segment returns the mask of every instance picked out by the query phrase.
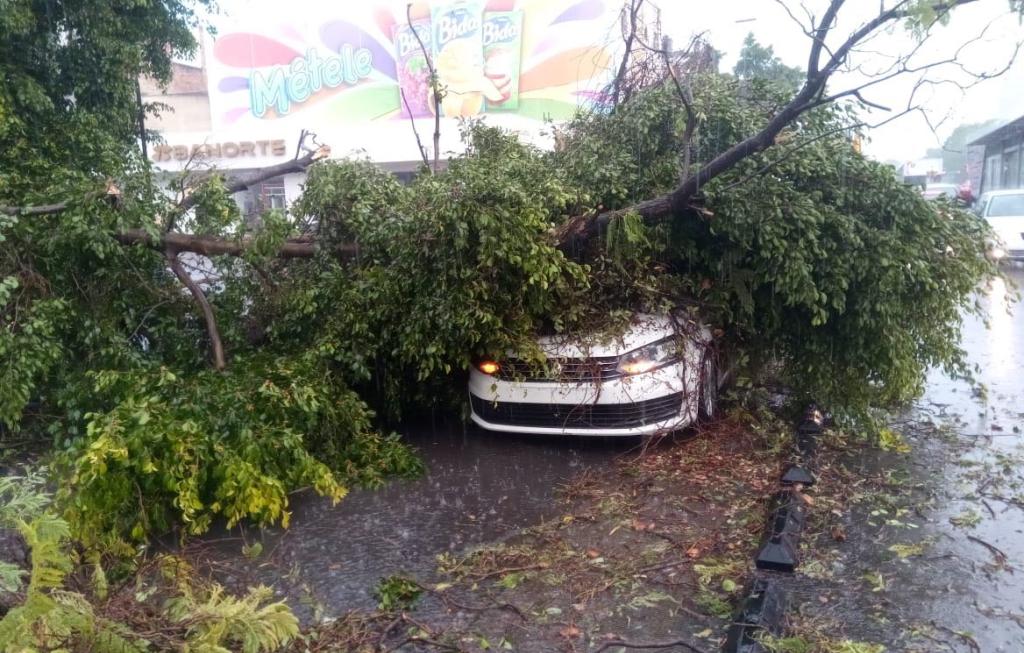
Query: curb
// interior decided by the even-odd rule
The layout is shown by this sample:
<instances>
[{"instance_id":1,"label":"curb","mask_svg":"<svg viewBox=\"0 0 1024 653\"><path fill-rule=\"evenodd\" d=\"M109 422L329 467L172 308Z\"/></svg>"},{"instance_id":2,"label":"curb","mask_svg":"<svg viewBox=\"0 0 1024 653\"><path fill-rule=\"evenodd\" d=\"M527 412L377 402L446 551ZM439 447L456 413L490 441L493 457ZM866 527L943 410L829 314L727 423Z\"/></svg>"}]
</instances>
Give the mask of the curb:
<instances>
[{"instance_id":1,"label":"curb","mask_svg":"<svg viewBox=\"0 0 1024 653\"><path fill-rule=\"evenodd\" d=\"M756 638L757 633L763 631L777 636L782 634L785 614L788 606L788 599L775 581L764 579L756 579L730 625L722 651L730 653L763 653L765 649Z\"/></svg>"},{"instance_id":2,"label":"curb","mask_svg":"<svg viewBox=\"0 0 1024 653\"><path fill-rule=\"evenodd\" d=\"M806 520L805 505L800 489L816 484L815 462L818 437L824 432L825 418L813 404L805 412L795 431L794 438L794 462L787 466L779 481L780 489L773 495L764 542L755 557L755 567L759 572L733 617L721 653L766 653L765 649L756 638L759 631L780 637L784 632L789 600L781 586L785 579L791 576L799 565L799 546L801 533Z\"/></svg>"}]
</instances>

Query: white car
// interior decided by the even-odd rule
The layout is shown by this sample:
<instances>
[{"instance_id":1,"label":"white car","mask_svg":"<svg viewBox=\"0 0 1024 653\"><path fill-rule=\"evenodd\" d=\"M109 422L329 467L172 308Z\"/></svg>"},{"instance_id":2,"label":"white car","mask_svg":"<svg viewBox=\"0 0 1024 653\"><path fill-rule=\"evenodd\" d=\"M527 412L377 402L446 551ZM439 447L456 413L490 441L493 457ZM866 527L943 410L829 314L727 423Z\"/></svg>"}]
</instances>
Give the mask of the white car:
<instances>
[{"instance_id":1,"label":"white car","mask_svg":"<svg viewBox=\"0 0 1024 653\"><path fill-rule=\"evenodd\" d=\"M975 209L978 215L987 221L999 239L990 250L990 255L996 259L1024 260L1024 188L1013 190L1000 190L987 192L981 195Z\"/></svg>"},{"instance_id":2,"label":"white car","mask_svg":"<svg viewBox=\"0 0 1024 653\"><path fill-rule=\"evenodd\" d=\"M711 333L706 326L678 316L636 315L621 336L611 338L551 336L538 338L538 344L546 359L545 364L529 363L512 355L503 360L477 360L470 372L469 389L472 421L487 430L514 433L592 436L638 436L671 432L713 417L722 379Z\"/></svg>"}]
</instances>

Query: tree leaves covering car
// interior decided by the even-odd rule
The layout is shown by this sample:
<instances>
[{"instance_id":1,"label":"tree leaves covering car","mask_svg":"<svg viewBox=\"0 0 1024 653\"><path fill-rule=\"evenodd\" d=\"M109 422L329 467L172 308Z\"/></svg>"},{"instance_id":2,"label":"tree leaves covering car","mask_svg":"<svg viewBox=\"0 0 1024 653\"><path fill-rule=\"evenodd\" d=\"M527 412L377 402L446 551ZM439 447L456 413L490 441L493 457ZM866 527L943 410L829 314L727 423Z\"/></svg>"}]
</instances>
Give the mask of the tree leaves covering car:
<instances>
[{"instance_id":1,"label":"tree leaves covering car","mask_svg":"<svg viewBox=\"0 0 1024 653\"><path fill-rule=\"evenodd\" d=\"M613 111L586 114L560 129L558 150L545 153L493 128L467 124L467 150L438 175L423 174L406 187L364 161L320 162L310 169L305 191L290 216L270 212L259 228L244 224L221 179L194 188L195 212L180 216L156 187L133 139L132 87L120 83L80 104L63 103L64 87L27 87L28 96L0 88L0 205L42 204L50 197L87 198L99 179L114 178L123 192L118 206L78 199L57 215L8 215L0 228L2 422L53 436L63 510L78 535L97 539L109 529L139 538L179 522L198 533L216 519L280 522L286 518L288 493L307 485L336 498L346 482L378 483L388 473L414 473L418 466L402 443L374 431L373 412L389 417L461 396L461 384L452 382L474 355L529 351L540 328L569 332L614 327L633 311L659 312L682 301L697 301L705 317L753 367L772 360L800 397L813 397L843 417L866 417L870 406L913 397L930 365L967 372L958 342L961 310L971 310L971 291L995 269L984 257L985 225L967 212L928 203L850 147L851 108L822 107L801 115L767 148L719 175L672 218L649 226L629 212L611 219L605 238L559 242L554 231L570 217L632 206L678 185L685 111L668 84L641 91ZM166 252L123 244L112 236L134 227L157 238L171 215L194 232L253 243L243 257L214 256L217 279L207 292L229 358L226 372L208 366L209 335L196 306L167 269ZM726 149L763 126L785 99L780 88L709 72L693 82L699 161ZM129 74L166 71L163 49L147 47L153 37L187 47L179 18L171 30L148 35L128 23L124 49L107 42L115 32L92 33L105 63ZM316 240L312 259L283 259L274 255L286 237L298 235ZM42 37L20 19L27 5L0 20L28 43Z\"/></svg>"}]
</instances>

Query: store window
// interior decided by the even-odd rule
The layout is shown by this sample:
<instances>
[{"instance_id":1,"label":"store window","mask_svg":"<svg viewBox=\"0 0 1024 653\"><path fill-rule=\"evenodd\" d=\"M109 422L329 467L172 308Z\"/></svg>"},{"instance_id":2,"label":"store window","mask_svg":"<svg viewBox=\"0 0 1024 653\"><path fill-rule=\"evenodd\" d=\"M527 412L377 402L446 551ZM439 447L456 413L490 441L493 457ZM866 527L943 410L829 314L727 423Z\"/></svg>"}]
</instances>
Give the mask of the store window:
<instances>
[{"instance_id":1,"label":"store window","mask_svg":"<svg viewBox=\"0 0 1024 653\"><path fill-rule=\"evenodd\" d=\"M986 158L984 180L984 190L994 190L1002 188L1001 183L1001 167L999 155L994 155Z\"/></svg>"},{"instance_id":2,"label":"store window","mask_svg":"<svg viewBox=\"0 0 1024 653\"><path fill-rule=\"evenodd\" d=\"M262 210L285 210L287 207L287 201L283 177L278 177L261 183L258 190L259 194L259 202Z\"/></svg>"},{"instance_id":3,"label":"store window","mask_svg":"<svg viewBox=\"0 0 1024 653\"><path fill-rule=\"evenodd\" d=\"M1020 147L1014 147L1006 150L1003 154L1001 180L1003 188L1017 188L1021 186L1021 152Z\"/></svg>"}]
</instances>

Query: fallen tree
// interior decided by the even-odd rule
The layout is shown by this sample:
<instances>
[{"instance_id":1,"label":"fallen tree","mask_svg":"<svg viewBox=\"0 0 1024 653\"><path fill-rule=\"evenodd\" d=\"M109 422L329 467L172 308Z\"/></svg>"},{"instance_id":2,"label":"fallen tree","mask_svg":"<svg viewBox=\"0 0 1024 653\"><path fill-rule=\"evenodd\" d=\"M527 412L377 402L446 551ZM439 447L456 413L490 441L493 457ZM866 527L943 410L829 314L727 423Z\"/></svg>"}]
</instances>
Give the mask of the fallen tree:
<instances>
[{"instance_id":1,"label":"fallen tree","mask_svg":"<svg viewBox=\"0 0 1024 653\"><path fill-rule=\"evenodd\" d=\"M532 349L537 329L600 330L632 310L661 311L684 300L698 302L704 316L753 369L772 361L799 395L825 401L842 417L864 417L871 406L913 397L931 365L967 373L958 339L960 319L977 284L997 271L985 258L985 224L955 206L928 203L854 148L850 136L865 128L863 95L872 84L834 91L828 84L863 41L887 27L906 23L925 40L961 3L897 2L842 39L833 33L844 2L833 0L807 29L810 53L805 84L798 92L718 73L700 38L681 54L627 35L661 64L639 84L620 78L615 106L582 115L562 128L557 151L543 152L482 124L466 126L467 152L405 187L366 161L319 161L314 149L272 171L308 169L307 188L289 215L268 211L257 227L243 220L231 195L259 178L232 180L208 171L184 175L168 199L137 150L134 89L122 78L105 94L73 75L52 77L15 53L43 41L58 68L80 53L52 38L52 26L0 17L11 34L0 53L17 65L11 91L0 89L0 145L5 157L0 192L0 357L4 358L0 422L53 434L64 514L86 540L112 531L140 538L179 523L198 533L215 518L286 521L288 492L305 485L339 498L348 483L376 484L389 473L414 473L418 466L398 440L375 431L378 418L461 395L453 382L473 355ZM141 46L126 50L106 32L90 33L95 16L84 6L68 17L98 55L119 62L126 75L169 73L167 42L187 48L183 17L149 7L141 30L135 18L103 15ZM894 74L937 68L916 62L917 50L894 63Z\"/></svg>"}]
</instances>

